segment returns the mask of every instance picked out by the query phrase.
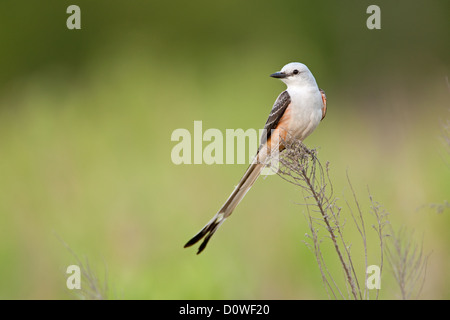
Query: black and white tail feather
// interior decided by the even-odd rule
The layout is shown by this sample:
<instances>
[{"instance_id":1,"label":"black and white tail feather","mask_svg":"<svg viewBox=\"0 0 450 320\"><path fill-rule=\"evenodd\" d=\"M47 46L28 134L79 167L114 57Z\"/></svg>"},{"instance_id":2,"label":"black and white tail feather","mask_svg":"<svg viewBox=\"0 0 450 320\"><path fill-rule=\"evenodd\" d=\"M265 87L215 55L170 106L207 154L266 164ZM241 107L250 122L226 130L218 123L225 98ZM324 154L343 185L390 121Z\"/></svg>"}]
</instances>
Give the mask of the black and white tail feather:
<instances>
[{"instance_id":1,"label":"black and white tail feather","mask_svg":"<svg viewBox=\"0 0 450 320\"><path fill-rule=\"evenodd\" d=\"M261 174L263 168L270 163L273 153L267 149L267 141L277 132L276 128L284 112L291 101L290 97L287 91L283 91L278 97L274 104L264 127L264 133L261 138L261 144L255 157L242 178L223 206L209 222L190 240L185 244L185 248L192 246L204 238L196 254L200 254L205 248L209 240L226 219L234 210ZM277 142L272 146L272 150L279 149L281 143Z\"/></svg>"},{"instance_id":2,"label":"black and white tail feather","mask_svg":"<svg viewBox=\"0 0 450 320\"><path fill-rule=\"evenodd\" d=\"M236 207L257 179L265 165L254 160L245 173L243 177L230 196L222 207L210 221L190 240L185 244L185 248L193 245L204 238L204 239L199 248L197 254L200 254L205 248L208 242L212 236Z\"/></svg>"}]
</instances>

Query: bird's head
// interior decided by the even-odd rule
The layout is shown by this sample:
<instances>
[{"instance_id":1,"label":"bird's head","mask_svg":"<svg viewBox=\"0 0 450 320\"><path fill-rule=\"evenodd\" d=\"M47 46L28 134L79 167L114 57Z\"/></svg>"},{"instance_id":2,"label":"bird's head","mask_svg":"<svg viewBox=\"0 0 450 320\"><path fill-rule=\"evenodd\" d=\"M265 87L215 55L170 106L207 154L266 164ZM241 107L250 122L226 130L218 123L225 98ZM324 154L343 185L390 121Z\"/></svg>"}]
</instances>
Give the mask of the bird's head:
<instances>
[{"instance_id":1,"label":"bird's head","mask_svg":"<svg viewBox=\"0 0 450 320\"><path fill-rule=\"evenodd\" d=\"M297 62L294 62L287 64L278 72L274 73L269 76L280 79L288 86L293 85L316 85L315 79L310 71L307 66L301 63Z\"/></svg>"}]
</instances>

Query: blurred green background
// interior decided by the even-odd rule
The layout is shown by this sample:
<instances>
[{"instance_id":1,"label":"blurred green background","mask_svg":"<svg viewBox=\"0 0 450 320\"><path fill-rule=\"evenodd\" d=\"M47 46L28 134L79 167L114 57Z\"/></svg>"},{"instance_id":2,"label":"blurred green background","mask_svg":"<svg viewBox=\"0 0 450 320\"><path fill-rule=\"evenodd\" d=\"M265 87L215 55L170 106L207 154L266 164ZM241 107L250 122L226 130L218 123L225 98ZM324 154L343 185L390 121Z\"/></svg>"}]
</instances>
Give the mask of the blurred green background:
<instances>
[{"instance_id":1,"label":"blurred green background","mask_svg":"<svg viewBox=\"0 0 450 320\"><path fill-rule=\"evenodd\" d=\"M171 161L171 132L179 127L192 130L194 120L203 120L203 128L262 128L277 96L286 86L268 76L290 61L306 63L328 96L328 116L305 144L319 149L321 162L330 161L336 195L343 200L352 198L345 179L347 169L366 215L369 211L368 189L390 214L390 220L395 229L405 225L430 254L427 276L420 298L450 299L449 209L439 214L429 205L450 200L450 148L442 136L450 114L449 55L450 1L255 1L85 1L40 1L2 0L0 10L0 299L73 299L66 287L66 267L77 262L55 235L61 237L84 262L86 258L102 279L106 270L111 298L141 299L327 299L314 256L302 242L308 229L300 190L276 176L260 179L199 257L194 249L183 249L183 244L211 218L238 182L247 165L174 165ZM81 30L66 29L67 7L72 3L81 7ZM368 30L366 8L372 3L381 6L381 30ZM400 298L388 267L382 279L381 298ZM357 231L347 228L354 259L363 261ZM334 251L325 250L330 269L340 270ZM378 264L376 247L369 256L369 264ZM377 240L372 230L368 241Z\"/></svg>"}]
</instances>

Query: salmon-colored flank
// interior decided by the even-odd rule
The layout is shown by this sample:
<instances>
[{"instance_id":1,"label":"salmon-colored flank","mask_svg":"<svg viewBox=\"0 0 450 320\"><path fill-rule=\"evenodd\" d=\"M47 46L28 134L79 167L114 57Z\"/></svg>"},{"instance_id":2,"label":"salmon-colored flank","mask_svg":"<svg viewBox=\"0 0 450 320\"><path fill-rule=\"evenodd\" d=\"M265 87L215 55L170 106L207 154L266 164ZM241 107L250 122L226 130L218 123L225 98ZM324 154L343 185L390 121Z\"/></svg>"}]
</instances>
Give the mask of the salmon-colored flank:
<instances>
[{"instance_id":1,"label":"salmon-colored flank","mask_svg":"<svg viewBox=\"0 0 450 320\"><path fill-rule=\"evenodd\" d=\"M321 120L323 120L325 118L327 109L327 99L325 93L322 89L319 89L322 96L323 105L322 110L322 116Z\"/></svg>"}]
</instances>

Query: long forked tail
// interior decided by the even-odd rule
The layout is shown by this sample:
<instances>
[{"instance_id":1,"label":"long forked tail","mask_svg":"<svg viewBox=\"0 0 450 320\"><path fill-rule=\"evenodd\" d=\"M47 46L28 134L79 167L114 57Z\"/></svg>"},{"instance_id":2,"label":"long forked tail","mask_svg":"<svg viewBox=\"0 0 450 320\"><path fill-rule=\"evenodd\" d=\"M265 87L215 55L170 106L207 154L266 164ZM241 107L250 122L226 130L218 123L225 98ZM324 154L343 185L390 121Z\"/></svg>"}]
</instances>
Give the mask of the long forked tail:
<instances>
[{"instance_id":1,"label":"long forked tail","mask_svg":"<svg viewBox=\"0 0 450 320\"><path fill-rule=\"evenodd\" d=\"M225 203L216 215L190 240L185 244L185 248L193 245L204 238L204 239L199 248L197 254L200 254L205 248L209 240L225 220L233 211L240 202L259 176L265 164L257 163L255 160L248 168L243 177Z\"/></svg>"}]
</instances>

